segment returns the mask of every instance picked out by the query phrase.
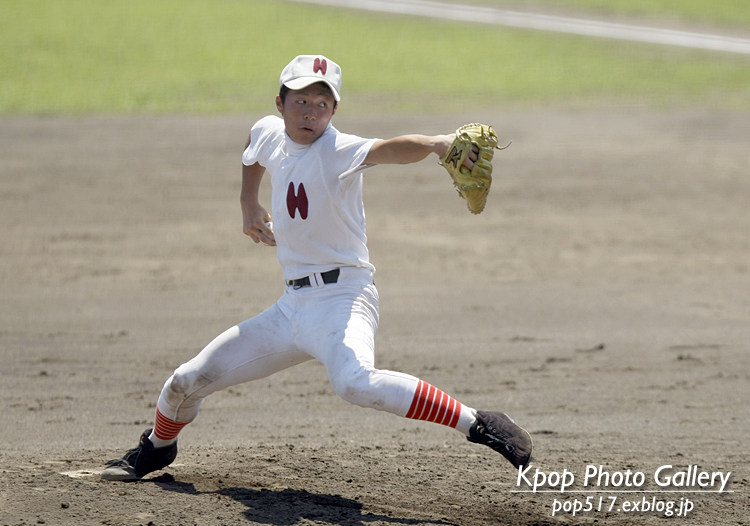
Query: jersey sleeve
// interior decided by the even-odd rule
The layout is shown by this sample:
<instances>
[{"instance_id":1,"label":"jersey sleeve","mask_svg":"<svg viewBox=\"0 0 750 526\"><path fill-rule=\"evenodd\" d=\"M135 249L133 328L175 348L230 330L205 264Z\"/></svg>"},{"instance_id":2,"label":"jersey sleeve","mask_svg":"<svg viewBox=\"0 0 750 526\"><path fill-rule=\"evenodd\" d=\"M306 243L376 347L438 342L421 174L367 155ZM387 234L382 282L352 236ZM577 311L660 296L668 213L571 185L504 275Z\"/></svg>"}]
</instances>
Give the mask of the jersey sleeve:
<instances>
[{"instance_id":1,"label":"jersey sleeve","mask_svg":"<svg viewBox=\"0 0 750 526\"><path fill-rule=\"evenodd\" d=\"M242 158L243 165L249 166L255 164L256 162L265 167L272 149L273 138L280 128L283 130L283 120L275 116L268 116L261 119L255 123L251 130L250 139L250 143L243 153Z\"/></svg>"},{"instance_id":2,"label":"jersey sleeve","mask_svg":"<svg viewBox=\"0 0 750 526\"><path fill-rule=\"evenodd\" d=\"M330 160L332 164L332 168L341 180L342 180L353 174L357 173L368 167L363 163L373 145L379 139L368 139L359 137L354 135L338 133L335 137L335 146L334 150L336 154L334 159Z\"/></svg>"}]
</instances>

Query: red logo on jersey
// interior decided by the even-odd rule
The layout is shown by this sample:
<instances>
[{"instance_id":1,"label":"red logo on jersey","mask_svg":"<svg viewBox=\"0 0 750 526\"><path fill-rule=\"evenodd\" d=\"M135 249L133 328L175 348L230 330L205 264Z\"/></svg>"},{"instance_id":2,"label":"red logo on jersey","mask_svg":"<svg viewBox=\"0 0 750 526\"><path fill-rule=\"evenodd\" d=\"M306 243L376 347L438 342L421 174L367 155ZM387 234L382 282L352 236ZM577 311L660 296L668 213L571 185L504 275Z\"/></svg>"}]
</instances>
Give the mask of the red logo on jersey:
<instances>
[{"instance_id":1,"label":"red logo on jersey","mask_svg":"<svg viewBox=\"0 0 750 526\"><path fill-rule=\"evenodd\" d=\"M295 194L294 183L290 181L288 188L287 196L286 198L288 210L291 218L295 218L297 208L298 209L302 220L306 219L308 215L308 200L303 183L300 183L298 193Z\"/></svg>"},{"instance_id":2,"label":"red logo on jersey","mask_svg":"<svg viewBox=\"0 0 750 526\"><path fill-rule=\"evenodd\" d=\"M313 68L313 72L315 73L322 72L323 75L325 75L327 71L327 62L325 59L321 60L319 58L315 58Z\"/></svg>"}]
</instances>

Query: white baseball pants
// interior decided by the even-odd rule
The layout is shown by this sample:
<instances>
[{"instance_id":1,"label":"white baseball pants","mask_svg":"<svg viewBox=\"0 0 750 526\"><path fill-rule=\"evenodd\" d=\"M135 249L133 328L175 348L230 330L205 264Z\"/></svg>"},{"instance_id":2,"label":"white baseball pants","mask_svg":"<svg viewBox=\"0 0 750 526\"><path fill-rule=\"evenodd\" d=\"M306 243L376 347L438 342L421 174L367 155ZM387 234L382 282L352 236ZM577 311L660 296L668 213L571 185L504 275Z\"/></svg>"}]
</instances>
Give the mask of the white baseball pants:
<instances>
[{"instance_id":1,"label":"white baseball pants","mask_svg":"<svg viewBox=\"0 0 750 526\"><path fill-rule=\"evenodd\" d=\"M313 358L324 364L335 392L348 402L406 417L420 380L404 373L374 369L374 341L379 322L378 295L369 270L343 267L337 283L322 285L322 279L311 279L314 285L294 290L289 286L278 302L260 314L229 329L217 337L194 358L177 369L164 385L157 407L162 416L179 423L189 423L197 416L202 400L212 393L230 386L259 379Z\"/></svg>"}]
</instances>

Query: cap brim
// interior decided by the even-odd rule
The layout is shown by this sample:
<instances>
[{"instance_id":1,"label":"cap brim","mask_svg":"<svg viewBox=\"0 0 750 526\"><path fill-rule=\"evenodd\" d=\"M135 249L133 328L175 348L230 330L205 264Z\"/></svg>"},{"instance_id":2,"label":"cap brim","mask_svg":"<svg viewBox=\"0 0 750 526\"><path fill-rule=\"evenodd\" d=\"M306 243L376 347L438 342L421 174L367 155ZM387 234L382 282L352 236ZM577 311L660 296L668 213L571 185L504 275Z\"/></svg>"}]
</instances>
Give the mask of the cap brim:
<instances>
[{"instance_id":1,"label":"cap brim","mask_svg":"<svg viewBox=\"0 0 750 526\"><path fill-rule=\"evenodd\" d=\"M319 77L300 77L284 83L287 88L294 90L299 90L316 83L321 82L325 83L331 90L335 100L338 102L340 101L340 96L336 88L326 79Z\"/></svg>"}]
</instances>

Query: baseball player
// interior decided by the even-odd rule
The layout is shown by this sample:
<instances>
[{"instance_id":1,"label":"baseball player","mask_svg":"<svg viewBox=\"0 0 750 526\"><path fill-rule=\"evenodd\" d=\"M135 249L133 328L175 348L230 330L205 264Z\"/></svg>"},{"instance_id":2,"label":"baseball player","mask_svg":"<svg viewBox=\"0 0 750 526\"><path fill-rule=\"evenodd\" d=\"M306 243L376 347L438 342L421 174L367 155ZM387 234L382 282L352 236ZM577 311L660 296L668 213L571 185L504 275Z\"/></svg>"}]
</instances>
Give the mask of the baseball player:
<instances>
[{"instance_id":1,"label":"baseball player","mask_svg":"<svg viewBox=\"0 0 750 526\"><path fill-rule=\"evenodd\" d=\"M203 399L212 393L237 384L259 379L313 358L323 363L335 392L350 403L412 419L429 421L456 429L470 441L488 446L500 453L516 467L526 466L532 457L532 437L502 412L477 411L415 376L374 367L374 342L379 320L378 299L366 242L362 189L364 170L376 165L415 163L434 153L443 159L454 142L455 135L404 135L387 140L367 139L342 133L330 124L341 97L341 68L325 56L303 55L294 58L282 71L276 105L280 115L263 117L252 127L243 155L241 202L244 232L255 242L276 246L285 286L282 296L271 308L223 332L191 360L177 368L164 385L157 404L154 427L141 434L139 444L120 459L108 462L101 476L106 480L133 481L171 464L177 455L177 437L182 428L196 418ZM266 170L272 182L272 217L259 201L259 186ZM460 159L465 172L480 162L477 147Z\"/></svg>"}]
</instances>

